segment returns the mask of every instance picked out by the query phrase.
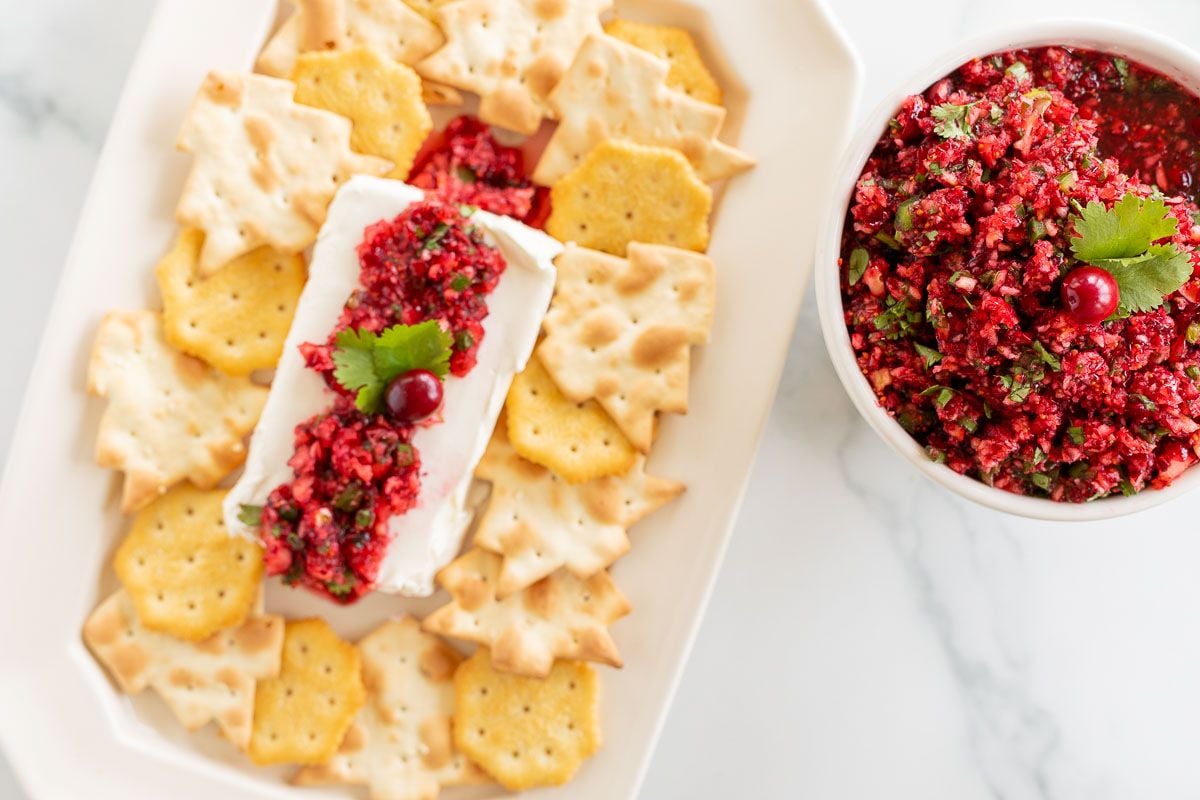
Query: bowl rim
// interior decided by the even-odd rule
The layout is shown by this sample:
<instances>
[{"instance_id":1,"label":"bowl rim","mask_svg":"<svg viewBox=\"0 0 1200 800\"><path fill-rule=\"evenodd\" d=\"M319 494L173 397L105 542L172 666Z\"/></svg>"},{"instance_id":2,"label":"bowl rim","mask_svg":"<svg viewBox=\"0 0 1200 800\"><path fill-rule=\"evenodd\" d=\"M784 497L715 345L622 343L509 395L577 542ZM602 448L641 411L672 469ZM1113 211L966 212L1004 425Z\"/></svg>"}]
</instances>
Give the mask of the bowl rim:
<instances>
[{"instance_id":1,"label":"bowl rim","mask_svg":"<svg viewBox=\"0 0 1200 800\"><path fill-rule=\"evenodd\" d=\"M905 97L921 92L971 58L1014 49L1055 45L1079 47L1118 55L1160 71L1200 96L1200 55L1176 40L1139 27L1096 20L1061 18L1009 26L960 41L942 52L891 90L861 122L837 163L831 203L818 238L814 268L815 289L824 343L841 382L857 409L877 435L929 479L982 506L1028 518L1055 521L1091 521L1109 519L1150 509L1200 487L1200 467L1189 468L1165 489L1148 489L1134 495L1109 497L1092 502L1069 503L1011 493L987 485L930 459L923 448L877 402L866 377L859 371L843 316L838 260L845 217L855 183L880 134Z\"/></svg>"}]
</instances>

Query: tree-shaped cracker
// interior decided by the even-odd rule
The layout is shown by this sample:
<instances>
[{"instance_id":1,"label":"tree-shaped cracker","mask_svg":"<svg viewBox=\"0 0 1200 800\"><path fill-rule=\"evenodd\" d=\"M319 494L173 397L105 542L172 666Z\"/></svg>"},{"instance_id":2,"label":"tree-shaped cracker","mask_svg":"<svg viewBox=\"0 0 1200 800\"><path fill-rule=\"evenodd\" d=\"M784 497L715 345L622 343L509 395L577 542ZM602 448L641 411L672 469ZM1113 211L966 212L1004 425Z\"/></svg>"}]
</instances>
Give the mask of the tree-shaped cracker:
<instances>
[{"instance_id":1,"label":"tree-shaped cracker","mask_svg":"<svg viewBox=\"0 0 1200 800\"><path fill-rule=\"evenodd\" d=\"M586 36L602 33L598 16L611 5L611 0L461 0L441 6L437 12L448 41L442 48L416 66L423 77L480 94L479 116L484 121L526 134L534 133L544 117L554 116L545 99L563 75Z\"/></svg>"},{"instance_id":2,"label":"tree-shaped cracker","mask_svg":"<svg viewBox=\"0 0 1200 800\"><path fill-rule=\"evenodd\" d=\"M730 177L753 167L753 159L716 138L726 117L724 108L700 101L667 86L669 63L612 36L598 35L586 39L565 75L550 94L548 103L560 122L534 172L533 181L550 186L578 165L598 144L609 139L619 139L643 145L655 145L677 149L688 158L702 181L710 182Z\"/></svg>"},{"instance_id":3,"label":"tree-shaped cracker","mask_svg":"<svg viewBox=\"0 0 1200 800\"><path fill-rule=\"evenodd\" d=\"M453 601L427 617L422 626L428 631L489 646L496 669L533 677L547 676L556 658L593 661L621 667L622 660L606 627L630 612L629 604L604 570L584 581L561 570L501 600L496 593L502 557L474 547L438 573L439 583L451 593Z\"/></svg>"},{"instance_id":4,"label":"tree-shaped cracker","mask_svg":"<svg viewBox=\"0 0 1200 800\"><path fill-rule=\"evenodd\" d=\"M547 469L518 456L508 439L505 420L501 420L477 469L476 476L492 482L492 492L474 538L475 544L504 557L495 590L501 599L542 579L562 567L582 580L603 571L630 548L627 528L683 492L684 485L645 474L645 456L638 456L632 468L624 475L604 477L573 485Z\"/></svg>"},{"instance_id":5,"label":"tree-shaped cracker","mask_svg":"<svg viewBox=\"0 0 1200 800\"><path fill-rule=\"evenodd\" d=\"M385 175L393 165L384 159L354 153L350 148L351 121L330 112L297 104L292 100L295 87L291 82L263 76L212 72L205 79L183 124L176 146L194 155L194 162L175 213L178 221L206 232L197 271L209 275L231 260L264 244L286 253L299 252L313 242L337 187L354 173Z\"/></svg>"},{"instance_id":6,"label":"tree-shaped cracker","mask_svg":"<svg viewBox=\"0 0 1200 800\"><path fill-rule=\"evenodd\" d=\"M577 403L595 397L637 449L648 453L653 439L656 411L686 413L691 346L707 341L714 311L715 273L712 261L703 255L665 246L630 243L626 259L568 245L557 261L558 275L556 293L544 322L545 337L537 353L563 394Z\"/></svg>"},{"instance_id":7,"label":"tree-shaped cracker","mask_svg":"<svg viewBox=\"0 0 1200 800\"><path fill-rule=\"evenodd\" d=\"M222 732L237 748L246 749L251 735L256 682L279 674L284 633L283 618L271 615L253 616L237 627L219 633L202 642L188 642L147 630L140 624L131 601L123 590L106 599L91 615L84 626L84 641L99 660L108 668L121 691L132 695L153 687L187 729L196 730L214 719Z\"/></svg>"}]
</instances>

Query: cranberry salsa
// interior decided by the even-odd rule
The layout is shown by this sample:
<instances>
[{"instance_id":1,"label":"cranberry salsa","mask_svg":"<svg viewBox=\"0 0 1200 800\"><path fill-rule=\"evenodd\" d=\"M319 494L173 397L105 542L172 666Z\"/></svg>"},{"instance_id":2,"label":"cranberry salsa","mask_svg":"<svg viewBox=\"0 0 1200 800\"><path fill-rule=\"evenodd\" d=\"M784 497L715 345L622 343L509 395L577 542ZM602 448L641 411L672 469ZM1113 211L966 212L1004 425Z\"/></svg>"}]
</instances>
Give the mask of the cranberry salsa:
<instances>
[{"instance_id":1,"label":"cranberry salsa","mask_svg":"<svg viewBox=\"0 0 1200 800\"><path fill-rule=\"evenodd\" d=\"M919 95L907 97L874 149L856 185L843 237L841 267L845 319L857 361L880 403L937 461L1002 490L1074 503L1165 486L1196 461L1200 438L1200 231L1196 202L1200 100L1163 75L1118 57L1083 50L1049 47L1009 52L969 62Z\"/></svg>"}]
</instances>

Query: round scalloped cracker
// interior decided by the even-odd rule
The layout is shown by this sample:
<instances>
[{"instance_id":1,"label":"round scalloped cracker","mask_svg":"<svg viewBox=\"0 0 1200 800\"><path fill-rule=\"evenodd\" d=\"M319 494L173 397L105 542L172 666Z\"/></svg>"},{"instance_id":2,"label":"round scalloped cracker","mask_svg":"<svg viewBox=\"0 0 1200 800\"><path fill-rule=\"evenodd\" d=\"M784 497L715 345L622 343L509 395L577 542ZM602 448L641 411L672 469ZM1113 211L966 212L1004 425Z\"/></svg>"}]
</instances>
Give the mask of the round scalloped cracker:
<instances>
[{"instance_id":1,"label":"round scalloped cracker","mask_svg":"<svg viewBox=\"0 0 1200 800\"><path fill-rule=\"evenodd\" d=\"M482 648L459 666L454 679L456 695L454 722L454 736L457 747L509 790L516 791L542 786L560 785L570 780L584 760L596 752L602 740L598 714L599 687L596 673L590 665L580 662L558 662L546 678L536 679L495 672L487 648Z\"/></svg>"},{"instance_id":2,"label":"round scalloped cracker","mask_svg":"<svg viewBox=\"0 0 1200 800\"><path fill-rule=\"evenodd\" d=\"M156 274L162 296L164 336L171 345L232 375L247 375L255 370L273 368L279 359L307 275L303 258L262 247L236 259L225 268L206 278L198 274L197 266L204 239L203 231L192 228L182 230L175 245L157 265Z\"/></svg>"},{"instance_id":3,"label":"round scalloped cracker","mask_svg":"<svg viewBox=\"0 0 1200 800\"><path fill-rule=\"evenodd\" d=\"M353 124L350 141L353 150L390 160L394 166L388 177L405 179L410 171L413 159L432 128L432 120L424 102L421 79L411 67L385 58L375 51L359 47L343 51L303 53L298 57L291 79L296 83L295 100L299 103L324 109L349 118Z\"/></svg>"},{"instance_id":4,"label":"round scalloped cracker","mask_svg":"<svg viewBox=\"0 0 1200 800\"><path fill-rule=\"evenodd\" d=\"M241 624L252 611L259 593L263 569L261 550L257 543L232 535L225 529L222 505L226 490L201 490L183 483L149 505L136 516L129 533L114 557L114 569L126 589L145 628L188 641L198 642L218 632Z\"/></svg>"},{"instance_id":5,"label":"round scalloped cracker","mask_svg":"<svg viewBox=\"0 0 1200 800\"><path fill-rule=\"evenodd\" d=\"M365 692L360 669L360 654L355 646L341 639L323 619L314 618L287 623L285 634L281 669L277 677L260 682L256 694L253 729L248 754L255 763L261 765L281 763L321 764L333 756L365 700Z\"/></svg>"},{"instance_id":6,"label":"round scalloped cracker","mask_svg":"<svg viewBox=\"0 0 1200 800\"><path fill-rule=\"evenodd\" d=\"M519 455L550 470L570 483L577 484L605 476L624 475L633 465L638 454L612 420L594 400L577 403L568 400L560 391L537 358L531 358L525 369L513 379L506 401L508 439Z\"/></svg>"},{"instance_id":7,"label":"round scalloped cracker","mask_svg":"<svg viewBox=\"0 0 1200 800\"><path fill-rule=\"evenodd\" d=\"M614 19L605 25L605 32L609 35L622 40L667 61L670 65L666 83L668 87L677 89L698 100L720 106L723 98L721 88L712 74L708 70L690 33L682 28L638 22L625 19Z\"/></svg>"},{"instance_id":8,"label":"round scalloped cracker","mask_svg":"<svg viewBox=\"0 0 1200 800\"><path fill-rule=\"evenodd\" d=\"M609 140L596 147L580 165L554 184L551 190L551 213L546 224L547 232L564 242L573 241L581 246L623 256L630 242L662 244L700 252L707 250L709 239L708 217L712 206L712 192L697 176L685 157L675 150Z\"/></svg>"}]
</instances>

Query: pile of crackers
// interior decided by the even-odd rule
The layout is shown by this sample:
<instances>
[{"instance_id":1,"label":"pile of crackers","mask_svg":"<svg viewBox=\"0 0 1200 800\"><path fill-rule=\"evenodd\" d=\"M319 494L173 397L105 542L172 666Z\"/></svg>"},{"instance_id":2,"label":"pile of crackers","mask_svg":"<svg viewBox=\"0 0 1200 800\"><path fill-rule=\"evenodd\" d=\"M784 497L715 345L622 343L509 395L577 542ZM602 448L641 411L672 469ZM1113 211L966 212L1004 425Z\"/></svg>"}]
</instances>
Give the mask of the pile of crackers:
<instances>
[{"instance_id":1,"label":"pile of crackers","mask_svg":"<svg viewBox=\"0 0 1200 800\"><path fill-rule=\"evenodd\" d=\"M156 268L162 308L112 312L101 321L88 369L88 391L107 399L97 439L97 462L125 474L120 509L134 518L112 561L121 585L86 620L84 639L124 693L154 689L190 731L212 723L256 764L296 763L295 784L364 784L378 800L435 798L442 787L496 781L513 790L566 782L601 743L598 678L589 661L619 668L623 661L608 628L631 609L607 570L630 549L629 527L682 494L684 485L646 472L661 415L687 411L691 347L707 341L715 307L715 269L707 255L713 184L749 169L753 161L717 138L725 118L721 93L688 32L625 20L602 21L611 0L295 0L296 5L260 54L254 74L210 73L198 91L176 144L195 158L177 207L178 239ZM465 93L477 94L480 119L522 135L553 128L532 179L552 190L548 232L568 244L557 261L558 283L533 359L511 385L506 408L475 475L492 486L469 549L437 575L451 601L422 621L401 614L351 645L321 619L287 620L262 608L263 552L257 543L229 535L222 516L223 487L241 464L306 278L306 257L337 188L354 173L405 179L433 126L429 104L461 104ZM468 659L441 636L478 645Z\"/></svg>"}]
</instances>

